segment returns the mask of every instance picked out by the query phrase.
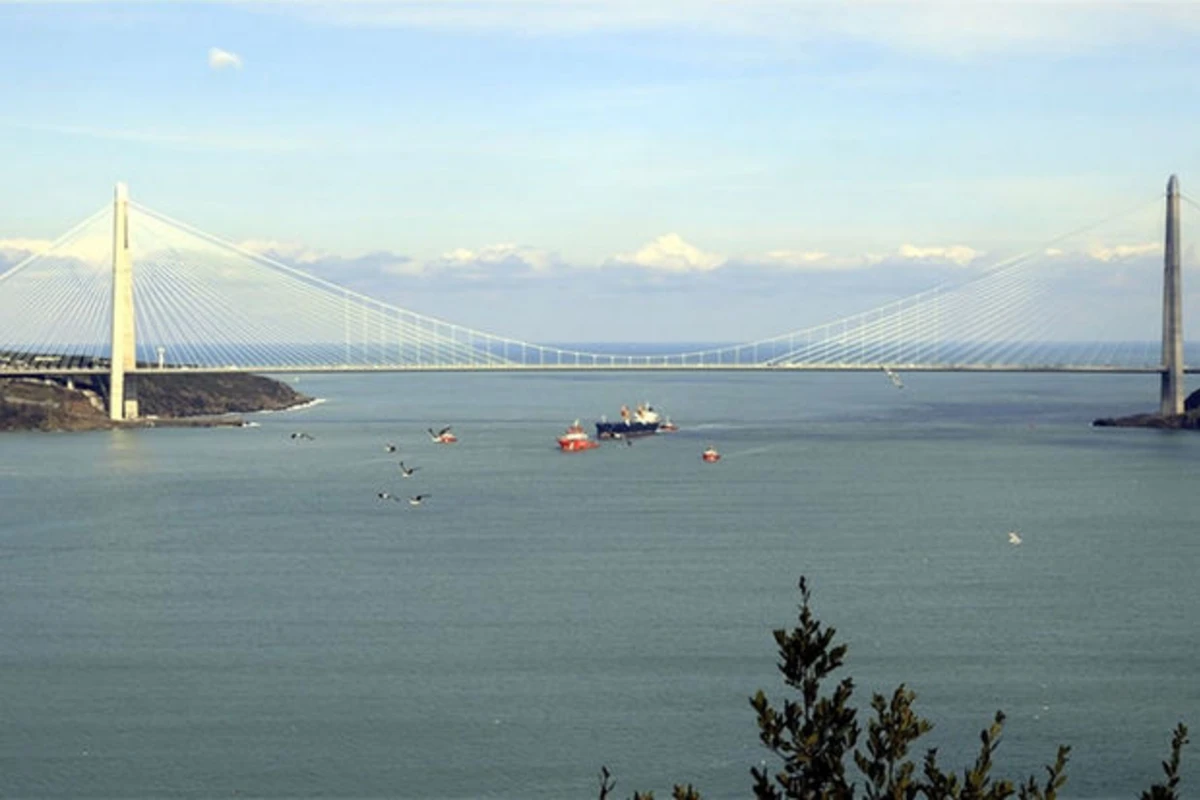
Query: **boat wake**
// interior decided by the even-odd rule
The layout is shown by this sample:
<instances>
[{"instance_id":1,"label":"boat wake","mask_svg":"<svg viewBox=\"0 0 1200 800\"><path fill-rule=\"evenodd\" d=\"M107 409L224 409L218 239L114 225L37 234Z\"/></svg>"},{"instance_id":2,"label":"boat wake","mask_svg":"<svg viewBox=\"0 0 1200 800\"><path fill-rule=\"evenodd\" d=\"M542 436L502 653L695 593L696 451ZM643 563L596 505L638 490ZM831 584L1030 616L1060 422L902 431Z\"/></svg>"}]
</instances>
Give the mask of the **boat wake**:
<instances>
[{"instance_id":1,"label":"boat wake","mask_svg":"<svg viewBox=\"0 0 1200 800\"><path fill-rule=\"evenodd\" d=\"M741 425L726 423L700 423L696 424L687 424L686 429L688 431L727 430L742 429L752 427L748 425Z\"/></svg>"},{"instance_id":2,"label":"boat wake","mask_svg":"<svg viewBox=\"0 0 1200 800\"><path fill-rule=\"evenodd\" d=\"M788 446L785 442L776 444L753 447L747 449L729 452L723 454L723 459L735 459L745 457L752 457L778 451Z\"/></svg>"},{"instance_id":3,"label":"boat wake","mask_svg":"<svg viewBox=\"0 0 1200 800\"><path fill-rule=\"evenodd\" d=\"M316 398L307 402L283 409L267 409L253 413L262 414L267 414L291 412L309 409L327 402L326 398Z\"/></svg>"}]
</instances>

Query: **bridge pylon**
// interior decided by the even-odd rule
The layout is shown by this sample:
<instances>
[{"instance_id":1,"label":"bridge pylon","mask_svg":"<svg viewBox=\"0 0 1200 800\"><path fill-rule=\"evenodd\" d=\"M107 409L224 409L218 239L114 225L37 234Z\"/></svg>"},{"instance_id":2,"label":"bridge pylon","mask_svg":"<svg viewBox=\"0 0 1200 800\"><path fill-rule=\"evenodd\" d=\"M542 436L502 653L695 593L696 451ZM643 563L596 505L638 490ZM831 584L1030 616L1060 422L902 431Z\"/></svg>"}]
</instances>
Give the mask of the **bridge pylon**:
<instances>
[{"instance_id":1,"label":"bridge pylon","mask_svg":"<svg viewBox=\"0 0 1200 800\"><path fill-rule=\"evenodd\" d=\"M126 420L138 418L138 405L135 377L125 372L136 369L136 342L132 263L130 241L128 207L129 203L128 188L123 182L115 186L114 199L112 298L111 313L112 319L110 359L109 414L111 420Z\"/></svg>"},{"instance_id":2,"label":"bridge pylon","mask_svg":"<svg viewBox=\"0 0 1200 800\"><path fill-rule=\"evenodd\" d=\"M1164 256L1163 308L1163 371L1161 375L1160 414L1165 416L1183 414L1185 392L1181 274L1180 218L1180 191L1178 177L1172 174L1168 180Z\"/></svg>"}]
</instances>

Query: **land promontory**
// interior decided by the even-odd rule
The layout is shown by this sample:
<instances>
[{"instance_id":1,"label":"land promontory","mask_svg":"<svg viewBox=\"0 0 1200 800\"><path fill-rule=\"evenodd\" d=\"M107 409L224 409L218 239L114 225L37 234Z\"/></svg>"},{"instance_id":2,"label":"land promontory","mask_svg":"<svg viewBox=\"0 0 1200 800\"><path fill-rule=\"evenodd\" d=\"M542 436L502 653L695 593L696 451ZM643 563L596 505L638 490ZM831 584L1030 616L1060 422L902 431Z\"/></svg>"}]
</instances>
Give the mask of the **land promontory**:
<instances>
[{"instance_id":1,"label":"land promontory","mask_svg":"<svg viewBox=\"0 0 1200 800\"><path fill-rule=\"evenodd\" d=\"M1119 417L1095 419L1092 424L1097 427L1124 427L1181 430L1200 430L1200 389L1186 397L1183 414L1175 415L1164 415L1157 413L1144 413Z\"/></svg>"},{"instance_id":2,"label":"land promontory","mask_svg":"<svg viewBox=\"0 0 1200 800\"><path fill-rule=\"evenodd\" d=\"M156 374L136 376L140 418L125 423L109 420L99 385L77 380L70 382L60 378L0 378L0 431L28 430L51 431L99 430L120 427L149 427L175 425L197 426L240 425L242 420L229 415L259 411L287 409L310 402L310 398L277 380L253 374L214 375L210 374L172 375Z\"/></svg>"}]
</instances>

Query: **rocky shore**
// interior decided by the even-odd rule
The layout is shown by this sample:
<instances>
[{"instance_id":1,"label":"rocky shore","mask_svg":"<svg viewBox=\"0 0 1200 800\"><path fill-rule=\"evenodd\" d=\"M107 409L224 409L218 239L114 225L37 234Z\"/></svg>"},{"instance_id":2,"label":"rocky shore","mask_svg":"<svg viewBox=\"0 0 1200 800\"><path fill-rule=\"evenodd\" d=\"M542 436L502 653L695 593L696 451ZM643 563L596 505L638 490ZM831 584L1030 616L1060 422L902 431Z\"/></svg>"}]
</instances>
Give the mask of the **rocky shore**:
<instances>
[{"instance_id":1,"label":"rocky shore","mask_svg":"<svg viewBox=\"0 0 1200 800\"><path fill-rule=\"evenodd\" d=\"M1148 428L1174 430L1200 430L1200 414L1193 412L1189 412L1184 414L1164 416L1159 414L1146 413L1113 418L1100 418L1093 421L1093 426L1100 427Z\"/></svg>"},{"instance_id":2,"label":"rocky shore","mask_svg":"<svg viewBox=\"0 0 1200 800\"><path fill-rule=\"evenodd\" d=\"M258 411L287 409L310 402L310 398L275 380L257 375L143 375L136 378L141 418L128 422L114 422L108 418L102 397L90 384L79 382L72 388L62 379L0 379L0 431L78 431L116 428L237 426L244 424L241 418L233 415Z\"/></svg>"},{"instance_id":3,"label":"rocky shore","mask_svg":"<svg viewBox=\"0 0 1200 800\"><path fill-rule=\"evenodd\" d=\"M1144 413L1119 417L1094 419L1092 425L1098 427L1148 428L1170 430L1200 430L1200 389L1187 397L1184 404L1185 410L1181 415L1164 415L1156 413Z\"/></svg>"}]
</instances>

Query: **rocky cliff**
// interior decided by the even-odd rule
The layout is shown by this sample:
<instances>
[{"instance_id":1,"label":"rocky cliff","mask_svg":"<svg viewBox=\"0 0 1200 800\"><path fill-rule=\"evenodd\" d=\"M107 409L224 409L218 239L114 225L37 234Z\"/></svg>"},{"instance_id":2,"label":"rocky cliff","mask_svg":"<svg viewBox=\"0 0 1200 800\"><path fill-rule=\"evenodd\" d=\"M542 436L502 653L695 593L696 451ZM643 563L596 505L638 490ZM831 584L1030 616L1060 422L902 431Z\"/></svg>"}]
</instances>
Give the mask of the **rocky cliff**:
<instances>
[{"instance_id":1,"label":"rocky cliff","mask_svg":"<svg viewBox=\"0 0 1200 800\"><path fill-rule=\"evenodd\" d=\"M144 375L136 377L141 419L127 423L115 423L108 419L101 396L81 382L76 389L57 379L0 379L0 431L23 430L59 431L96 430L117 427L145 427L176 422L187 424L237 424L238 420L216 419L222 415L289 408L309 402L309 398L278 381L255 375Z\"/></svg>"}]
</instances>

